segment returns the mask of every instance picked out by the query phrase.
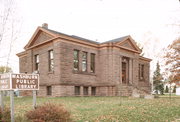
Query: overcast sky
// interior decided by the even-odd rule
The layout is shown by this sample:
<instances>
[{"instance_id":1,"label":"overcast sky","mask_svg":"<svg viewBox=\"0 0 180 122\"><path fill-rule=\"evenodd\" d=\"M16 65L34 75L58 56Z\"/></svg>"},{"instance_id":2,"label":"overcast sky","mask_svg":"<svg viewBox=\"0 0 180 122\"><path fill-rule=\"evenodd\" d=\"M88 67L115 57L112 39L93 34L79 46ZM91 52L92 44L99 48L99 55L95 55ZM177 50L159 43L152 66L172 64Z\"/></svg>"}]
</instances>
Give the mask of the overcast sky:
<instances>
[{"instance_id":1,"label":"overcast sky","mask_svg":"<svg viewBox=\"0 0 180 122\"><path fill-rule=\"evenodd\" d=\"M176 38L179 37L177 33L179 28L171 24L179 24L180 18L180 5L179 0L17 0L16 5L16 15L17 15L16 19L19 23L18 27L21 31L17 39L13 44L13 47L10 60L10 66L13 67L14 72L18 72L18 58L14 55L17 53L23 51L23 47L26 45L37 27L42 25L44 23L48 23L49 28L57 31L71 35L75 35L83 37L89 39L101 42L109 40L123 36L130 35L136 41L142 44L145 48L145 56L153 59L157 58L163 47L165 47L170 43ZM6 62L6 58L0 58L0 63L2 64ZM0 57L2 57L7 51L0 50ZM4 50L8 49L8 44L6 49L1 43L0 47L5 49Z\"/></svg>"}]
</instances>

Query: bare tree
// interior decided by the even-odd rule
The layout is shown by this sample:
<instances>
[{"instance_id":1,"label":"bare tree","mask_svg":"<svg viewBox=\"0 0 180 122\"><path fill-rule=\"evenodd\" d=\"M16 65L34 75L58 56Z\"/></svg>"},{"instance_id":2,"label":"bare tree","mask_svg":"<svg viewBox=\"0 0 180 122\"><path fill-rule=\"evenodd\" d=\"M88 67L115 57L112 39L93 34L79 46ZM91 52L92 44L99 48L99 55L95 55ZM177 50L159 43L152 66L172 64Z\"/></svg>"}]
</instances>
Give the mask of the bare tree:
<instances>
[{"instance_id":1,"label":"bare tree","mask_svg":"<svg viewBox=\"0 0 180 122\"><path fill-rule=\"evenodd\" d=\"M144 49L144 48L141 43L136 42L136 45L140 48L142 52L141 52L140 56L144 56L144 52L145 54Z\"/></svg>"},{"instance_id":2,"label":"bare tree","mask_svg":"<svg viewBox=\"0 0 180 122\"><path fill-rule=\"evenodd\" d=\"M16 14L16 2L13 0L0 0L0 32L0 62L3 62L3 66L4 64L6 68L7 66L8 68L10 59L13 46L14 43L17 38L17 34L20 32L19 27L17 27L19 21L17 21L18 19L16 18L18 18ZM6 71L8 69L5 69L5 73Z\"/></svg>"},{"instance_id":3,"label":"bare tree","mask_svg":"<svg viewBox=\"0 0 180 122\"><path fill-rule=\"evenodd\" d=\"M180 31L180 20L179 16L180 14L178 10L174 11L176 12L176 16L171 19L172 23L167 25L167 26L172 28L173 32L177 38L175 39L174 40L172 43L167 46L168 47L163 49L164 53L163 57L164 61L164 65L163 65L165 69L164 73L163 73L166 78L170 80L169 82L172 83L172 82L176 82L180 81L180 35L179 37Z\"/></svg>"},{"instance_id":4,"label":"bare tree","mask_svg":"<svg viewBox=\"0 0 180 122\"><path fill-rule=\"evenodd\" d=\"M13 1L11 0L5 0L7 1L3 0L0 0L1 7L0 11L1 9L0 18L0 23L1 27L0 34L0 45L2 41L6 31L7 31L6 28L7 30L8 21L10 17L10 15L12 11L12 7Z\"/></svg>"},{"instance_id":5,"label":"bare tree","mask_svg":"<svg viewBox=\"0 0 180 122\"><path fill-rule=\"evenodd\" d=\"M170 79L171 77L171 82L176 82L180 81L180 36L179 38L173 41L173 43L168 46L166 50L164 58L165 60L165 65L166 69L165 71L166 77L167 75Z\"/></svg>"}]
</instances>

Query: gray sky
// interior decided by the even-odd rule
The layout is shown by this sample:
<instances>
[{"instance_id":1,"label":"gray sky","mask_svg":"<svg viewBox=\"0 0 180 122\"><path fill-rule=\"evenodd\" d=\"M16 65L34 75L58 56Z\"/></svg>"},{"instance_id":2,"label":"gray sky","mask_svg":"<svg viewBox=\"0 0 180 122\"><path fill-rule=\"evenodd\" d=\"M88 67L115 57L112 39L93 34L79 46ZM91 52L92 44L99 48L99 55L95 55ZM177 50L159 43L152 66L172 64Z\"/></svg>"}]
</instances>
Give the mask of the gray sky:
<instances>
[{"instance_id":1,"label":"gray sky","mask_svg":"<svg viewBox=\"0 0 180 122\"><path fill-rule=\"evenodd\" d=\"M13 67L14 72L18 72L18 59L15 54L24 50L22 49L29 40L37 27L42 25L42 23L48 23L50 28L67 34L80 36L88 39L95 40L101 42L127 35L131 35L134 40L140 43L144 46L145 52L145 56L155 60L152 62L156 62L158 55L162 52L162 48L165 47L174 40L177 36L178 28L170 24L178 24L178 21L180 21L180 4L178 0L18 0L16 4L16 18L15 18L18 23L16 27L21 29L19 35L15 42L14 40L11 56L9 63L9 66ZM6 56L6 52L8 52L9 42L7 41L0 45L1 48L0 53L0 57ZM6 57L0 59L0 63L3 65L6 61Z\"/></svg>"}]
</instances>

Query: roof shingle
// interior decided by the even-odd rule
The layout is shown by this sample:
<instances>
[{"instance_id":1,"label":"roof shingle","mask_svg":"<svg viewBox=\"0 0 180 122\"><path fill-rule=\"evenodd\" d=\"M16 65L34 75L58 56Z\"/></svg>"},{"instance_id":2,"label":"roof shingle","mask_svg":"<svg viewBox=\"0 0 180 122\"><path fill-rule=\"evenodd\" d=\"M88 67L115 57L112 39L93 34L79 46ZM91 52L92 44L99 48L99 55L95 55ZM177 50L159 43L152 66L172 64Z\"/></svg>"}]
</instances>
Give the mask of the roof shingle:
<instances>
[{"instance_id":1,"label":"roof shingle","mask_svg":"<svg viewBox=\"0 0 180 122\"><path fill-rule=\"evenodd\" d=\"M122 41L128 37L129 37L129 35L114 39L100 43L95 41L84 38L74 35L70 35L66 34L56 31L46 28L43 28L55 34L58 34L67 36L72 37L72 38L81 40L92 43L97 44L102 44L114 42L118 42Z\"/></svg>"},{"instance_id":2,"label":"roof shingle","mask_svg":"<svg viewBox=\"0 0 180 122\"><path fill-rule=\"evenodd\" d=\"M113 42L118 42L122 41L128 37L130 36L128 35L126 36L125 36L118 38L107 41L106 41L101 44Z\"/></svg>"},{"instance_id":3,"label":"roof shingle","mask_svg":"<svg viewBox=\"0 0 180 122\"><path fill-rule=\"evenodd\" d=\"M66 34L56 31L50 29L44 28L45 29L53 33L58 34L59 34L71 37L77 39L85 41L92 43L98 44L100 43L92 40L87 39L74 35L70 35Z\"/></svg>"}]
</instances>

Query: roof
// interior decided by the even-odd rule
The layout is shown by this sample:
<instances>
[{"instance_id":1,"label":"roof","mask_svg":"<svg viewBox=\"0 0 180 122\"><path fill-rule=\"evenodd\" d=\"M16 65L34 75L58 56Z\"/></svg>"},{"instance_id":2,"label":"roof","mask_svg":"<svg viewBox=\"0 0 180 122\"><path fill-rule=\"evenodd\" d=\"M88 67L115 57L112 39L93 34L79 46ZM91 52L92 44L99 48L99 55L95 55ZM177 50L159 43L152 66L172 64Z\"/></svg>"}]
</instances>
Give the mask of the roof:
<instances>
[{"instance_id":1,"label":"roof","mask_svg":"<svg viewBox=\"0 0 180 122\"><path fill-rule=\"evenodd\" d=\"M148 58L141 56L138 58L145 61L149 61L149 62L153 60Z\"/></svg>"},{"instance_id":2,"label":"roof","mask_svg":"<svg viewBox=\"0 0 180 122\"><path fill-rule=\"evenodd\" d=\"M68 36L70 36L70 35L63 33L53 30L46 28L42 27L42 28L51 32L55 34L60 34Z\"/></svg>"},{"instance_id":3,"label":"roof","mask_svg":"<svg viewBox=\"0 0 180 122\"><path fill-rule=\"evenodd\" d=\"M66 34L56 31L50 29L44 28L42 29L45 29L55 34L56 34L60 35L58 34L68 36L73 38L85 41L96 44L100 44L101 43L91 40L81 37L74 35L70 35Z\"/></svg>"},{"instance_id":4,"label":"roof","mask_svg":"<svg viewBox=\"0 0 180 122\"><path fill-rule=\"evenodd\" d=\"M86 41L97 44L101 44L98 42L94 41L80 37L75 35L71 35L71 37L82 40Z\"/></svg>"},{"instance_id":5,"label":"roof","mask_svg":"<svg viewBox=\"0 0 180 122\"><path fill-rule=\"evenodd\" d=\"M45 29L55 34L68 36L73 38L85 41L96 44L102 44L114 42L119 42L123 41L127 38L131 36L129 35L125 36L110 40L103 42L102 43L88 39L74 35L70 35L63 33L53 30L46 28L43 27L43 29Z\"/></svg>"},{"instance_id":6,"label":"roof","mask_svg":"<svg viewBox=\"0 0 180 122\"><path fill-rule=\"evenodd\" d=\"M37 46L41 45L54 40L55 39L60 38L67 39L67 40L75 42L84 44L98 48L106 47L109 46L110 43L113 43L114 47L122 48L126 50L132 51L137 53L141 53L141 51L138 46L137 46L135 42L131 37L130 35L125 36L111 40L100 43L100 42L95 41L84 38L74 35L70 35L53 30L49 29L46 27L38 27L31 38L28 43L24 48L26 51L26 49L30 49L29 47L33 48ZM31 45L33 42L38 33L40 32L43 31L51 36L52 36L52 38L48 40L41 43L34 45L36 46L31 46ZM133 49L128 48L127 45L131 46ZM126 44L126 46L123 45ZM126 42L127 41L129 42Z\"/></svg>"},{"instance_id":7,"label":"roof","mask_svg":"<svg viewBox=\"0 0 180 122\"><path fill-rule=\"evenodd\" d=\"M76 42L85 44L99 48L109 46L108 44L110 43L114 43L114 46L127 50L132 51L136 53L141 53L141 51L138 47L135 42L131 37L130 35L125 36L118 38L103 42L102 43L95 41L84 38L74 35L70 35L53 30L43 27L38 27L29 41L24 48L25 50L29 49L31 49L29 48L31 44L32 42L33 44L33 41L37 35L40 31L43 31L48 34L52 36L52 39L50 39L33 47L30 48L34 48L36 46L38 46L46 43L58 38L62 38L60 37L67 39L67 40L71 40ZM133 50L126 47L123 47L123 44L127 42L125 41L128 40L132 45L135 49ZM24 51L25 52L18 53L17 56L21 57L26 55L26 52ZM141 57L139 58L146 61L150 61L152 60L147 58ZM71 38L68 38L69 37Z\"/></svg>"},{"instance_id":8,"label":"roof","mask_svg":"<svg viewBox=\"0 0 180 122\"><path fill-rule=\"evenodd\" d=\"M128 36L125 36L114 39L108 41L102 42L104 43L117 42L123 41L124 40L130 36L131 35L126 35Z\"/></svg>"}]
</instances>

